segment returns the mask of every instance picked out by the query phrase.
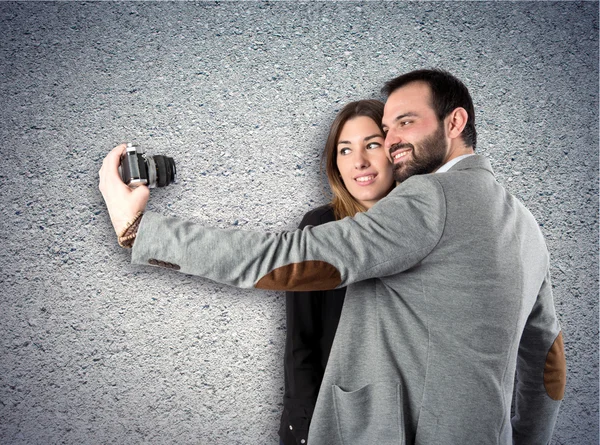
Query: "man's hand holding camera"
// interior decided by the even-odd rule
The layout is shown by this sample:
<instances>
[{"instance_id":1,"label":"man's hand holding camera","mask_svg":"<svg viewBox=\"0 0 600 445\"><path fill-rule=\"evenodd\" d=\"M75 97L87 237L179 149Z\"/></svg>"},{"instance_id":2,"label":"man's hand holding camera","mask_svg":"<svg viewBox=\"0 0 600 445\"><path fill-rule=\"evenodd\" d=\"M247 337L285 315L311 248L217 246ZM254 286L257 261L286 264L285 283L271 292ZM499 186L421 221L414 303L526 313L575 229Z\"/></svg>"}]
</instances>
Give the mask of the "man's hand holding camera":
<instances>
[{"instance_id":1,"label":"man's hand holding camera","mask_svg":"<svg viewBox=\"0 0 600 445\"><path fill-rule=\"evenodd\" d=\"M117 146L107 155L99 172L100 180L99 187L107 206L112 223L118 238L119 244L123 247L132 247L142 215L149 198L149 188L158 187L164 187L176 181L176 166L172 158L162 155L148 156L139 146L129 143Z\"/></svg>"},{"instance_id":2,"label":"man's hand holding camera","mask_svg":"<svg viewBox=\"0 0 600 445\"><path fill-rule=\"evenodd\" d=\"M99 173L100 178L99 187L104 199L115 231L117 236L121 236L128 226L146 207L150 195L149 188L144 185L140 185L133 189L127 186L123 181L119 173L119 166L122 154L126 152L127 144L121 144L114 148L105 158Z\"/></svg>"}]
</instances>

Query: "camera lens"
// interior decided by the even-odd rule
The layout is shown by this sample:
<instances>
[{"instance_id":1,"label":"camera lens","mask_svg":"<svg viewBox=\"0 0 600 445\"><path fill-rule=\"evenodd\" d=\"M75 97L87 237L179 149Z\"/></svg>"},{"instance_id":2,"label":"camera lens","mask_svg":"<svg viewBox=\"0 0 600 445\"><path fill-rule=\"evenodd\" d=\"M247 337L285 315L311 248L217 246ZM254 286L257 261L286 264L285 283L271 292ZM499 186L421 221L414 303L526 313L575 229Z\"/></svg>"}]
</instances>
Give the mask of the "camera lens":
<instances>
[{"instance_id":1,"label":"camera lens","mask_svg":"<svg viewBox=\"0 0 600 445\"><path fill-rule=\"evenodd\" d=\"M157 155L153 157L156 168L156 187L163 187L168 185L172 183L176 180L176 169L175 164L173 158L161 155Z\"/></svg>"}]
</instances>

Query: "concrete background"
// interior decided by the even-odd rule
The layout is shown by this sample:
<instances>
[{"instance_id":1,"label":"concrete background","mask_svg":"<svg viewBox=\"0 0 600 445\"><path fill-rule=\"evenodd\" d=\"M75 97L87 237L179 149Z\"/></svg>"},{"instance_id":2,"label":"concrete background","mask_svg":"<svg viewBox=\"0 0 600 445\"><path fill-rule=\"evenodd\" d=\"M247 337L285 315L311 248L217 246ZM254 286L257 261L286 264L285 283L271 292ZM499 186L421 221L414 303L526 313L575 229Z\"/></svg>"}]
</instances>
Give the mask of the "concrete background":
<instances>
[{"instance_id":1,"label":"concrete background","mask_svg":"<svg viewBox=\"0 0 600 445\"><path fill-rule=\"evenodd\" d=\"M328 125L338 109L348 101L377 96L384 81L411 69L441 66L465 81L475 98L480 153L490 157L499 181L526 203L540 223L551 253L556 306L563 326L568 363L568 385L553 444L598 444L598 3L500 3L290 2L0 3L0 240L0 444L209 444L276 443L282 395L282 362L285 328L282 293L239 290L194 277L129 264L129 253L118 247L97 187L97 172L106 153L121 141L137 141L155 154L170 154L178 164L179 183L153 192L150 209L221 227L276 231L296 228L304 212L328 201L327 185L318 167Z\"/></svg>"}]
</instances>

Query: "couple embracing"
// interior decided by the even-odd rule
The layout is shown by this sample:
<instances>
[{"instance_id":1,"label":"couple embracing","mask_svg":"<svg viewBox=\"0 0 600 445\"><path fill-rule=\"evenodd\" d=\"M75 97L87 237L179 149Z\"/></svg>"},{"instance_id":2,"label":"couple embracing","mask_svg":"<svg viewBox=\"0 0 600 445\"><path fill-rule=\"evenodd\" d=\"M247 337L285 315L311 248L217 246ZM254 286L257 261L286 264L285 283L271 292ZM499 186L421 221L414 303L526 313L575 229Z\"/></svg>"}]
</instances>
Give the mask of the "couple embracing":
<instances>
[{"instance_id":1,"label":"couple embracing","mask_svg":"<svg viewBox=\"0 0 600 445\"><path fill-rule=\"evenodd\" d=\"M331 205L308 213L303 222L304 229L281 234L217 229L144 211L150 194L142 188L132 191L119 179L117 167L124 146L116 147L105 159L100 175L100 185L116 234L132 248L132 263L175 266L177 270L239 287L290 291L288 298L288 337L286 347L286 395L281 433L285 444L333 445L338 444L549 444L565 387L566 371L562 334L555 311L549 273L549 254L537 223L529 211L496 181L489 160L475 153L476 139L473 103L463 82L441 70L419 70L394 78L383 87L387 97L381 120L373 111L379 107L373 102L350 104L340 113L330 132L327 153L328 175L335 197ZM346 287L342 307L339 290Z\"/></svg>"}]
</instances>

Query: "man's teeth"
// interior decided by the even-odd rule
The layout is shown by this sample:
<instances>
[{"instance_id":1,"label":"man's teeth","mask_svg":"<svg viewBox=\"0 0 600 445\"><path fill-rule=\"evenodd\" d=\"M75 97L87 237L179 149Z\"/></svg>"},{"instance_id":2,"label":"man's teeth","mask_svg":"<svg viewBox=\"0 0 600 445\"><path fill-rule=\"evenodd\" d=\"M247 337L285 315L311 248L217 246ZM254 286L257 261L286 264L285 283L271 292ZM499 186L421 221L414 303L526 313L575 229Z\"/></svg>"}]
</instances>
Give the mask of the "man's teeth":
<instances>
[{"instance_id":1,"label":"man's teeth","mask_svg":"<svg viewBox=\"0 0 600 445\"><path fill-rule=\"evenodd\" d=\"M395 155L394 156L394 160L399 159L402 157L406 156L408 153L408 151L404 151L399 153Z\"/></svg>"},{"instance_id":2,"label":"man's teeth","mask_svg":"<svg viewBox=\"0 0 600 445\"><path fill-rule=\"evenodd\" d=\"M371 180L374 179L375 176L373 175L368 175L370 176L365 176L356 178L356 181L361 182L366 182Z\"/></svg>"}]
</instances>

